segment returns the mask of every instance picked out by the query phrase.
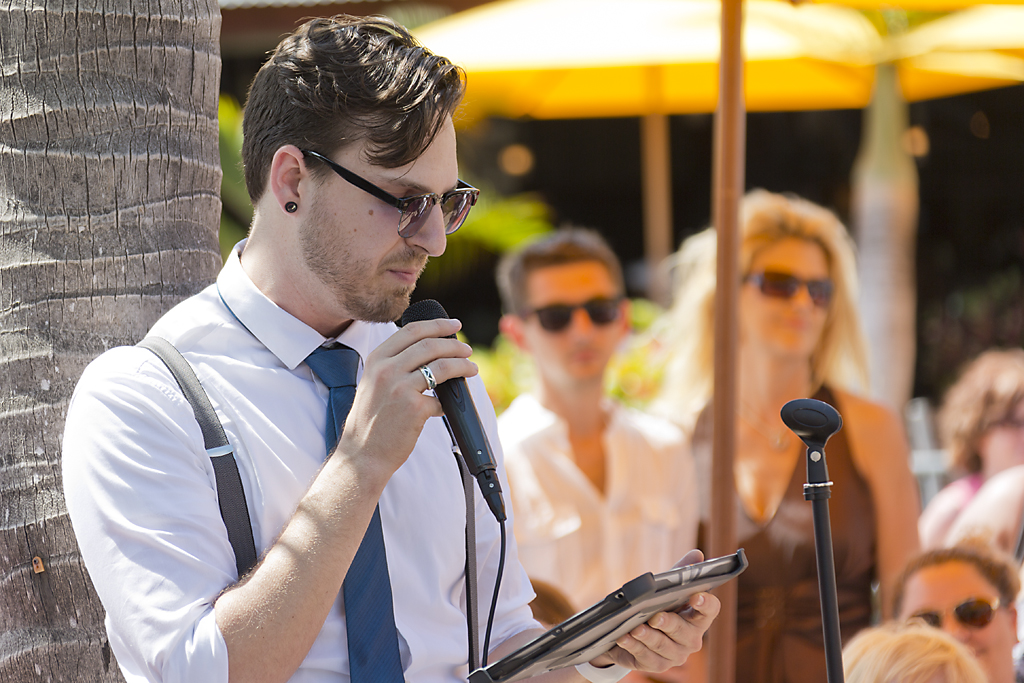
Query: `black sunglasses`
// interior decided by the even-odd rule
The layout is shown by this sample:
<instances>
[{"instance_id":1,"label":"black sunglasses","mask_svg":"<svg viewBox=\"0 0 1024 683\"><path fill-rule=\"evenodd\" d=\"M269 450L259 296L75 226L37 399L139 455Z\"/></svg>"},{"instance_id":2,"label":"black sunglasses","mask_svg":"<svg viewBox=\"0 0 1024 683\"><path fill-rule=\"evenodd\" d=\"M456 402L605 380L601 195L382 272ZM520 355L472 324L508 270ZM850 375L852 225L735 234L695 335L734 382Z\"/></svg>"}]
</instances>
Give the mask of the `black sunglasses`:
<instances>
[{"instance_id":1,"label":"black sunglasses","mask_svg":"<svg viewBox=\"0 0 1024 683\"><path fill-rule=\"evenodd\" d=\"M550 332L559 332L567 328L571 321L574 312L579 308L585 310L593 324L601 326L609 324L618 319L620 311L619 305L622 298L609 299L605 298L594 298L582 304L571 305L561 304L555 304L536 309L532 313L537 315L538 321L543 329Z\"/></svg>"},{"instance_id":2,"label":"black sunglasses","mask_svg":"<svg viewBox=\"0 0 1024 683\"><path fill-rule=\"evenodd\" d=\"M952 608L953 617L962 625L970 628L981 629L993 621L994 615L1000 604L998 599L992 601L982 598L971 598ZM910 617L920 619L932 627L941 628L943 616L949 610L926 610L915 613Z\"/></svg>"},{"instance_id":3,"label":"black sunglasses","mask_svg":"<svg viewBox=\"0 0 1024 683\"><path fill-rule=\"evenodd\" d=\"M749 275L744 279L759 287L762 294L776 298L789 299L796 295L801 287L805 285L812 301L817 307L826 308L831 300L834 288L833 282L829 279L804 280L788 273L769 271Z\"/></svg>"},{"instance_id":4,"label":"black sunglasses","mask_svg":"<svg viewBox=\"0 0 1024 683\"><path fill-rule=\"evenodd\" d=\"M356 174L339 165L324 155L308 150L302 150L303 154L321 160L346 181L400 211L398 234L404 238L413 237L425 223L431 210L436 204L440 204L444 221L446 235L454 233L464 222L471 208L475 205L480 191L459 179L457 188L440 195L436 193L429 193L403 198L398 198Z\"/></svg>"}]
</instances>

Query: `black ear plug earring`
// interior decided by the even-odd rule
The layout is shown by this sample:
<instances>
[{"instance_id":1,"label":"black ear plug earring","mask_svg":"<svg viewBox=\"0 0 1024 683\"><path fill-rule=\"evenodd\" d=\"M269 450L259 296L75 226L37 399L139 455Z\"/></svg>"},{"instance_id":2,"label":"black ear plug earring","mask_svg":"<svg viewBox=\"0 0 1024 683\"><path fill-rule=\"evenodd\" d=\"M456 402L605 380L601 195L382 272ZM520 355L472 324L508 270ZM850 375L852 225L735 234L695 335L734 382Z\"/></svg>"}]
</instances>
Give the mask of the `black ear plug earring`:
<instances>
[{"instance_id":1,"label":"black ear plug earring","mask_svg":"<svg viewBox=\"0 0 1024 683\"><path fill-rule=\"evenodd\" d=\"M298 205L294 201L290 201L285 204L284 208L285 208L286 212L291 213L295 213L298 209Z\"/></svg>"}]
</instances>

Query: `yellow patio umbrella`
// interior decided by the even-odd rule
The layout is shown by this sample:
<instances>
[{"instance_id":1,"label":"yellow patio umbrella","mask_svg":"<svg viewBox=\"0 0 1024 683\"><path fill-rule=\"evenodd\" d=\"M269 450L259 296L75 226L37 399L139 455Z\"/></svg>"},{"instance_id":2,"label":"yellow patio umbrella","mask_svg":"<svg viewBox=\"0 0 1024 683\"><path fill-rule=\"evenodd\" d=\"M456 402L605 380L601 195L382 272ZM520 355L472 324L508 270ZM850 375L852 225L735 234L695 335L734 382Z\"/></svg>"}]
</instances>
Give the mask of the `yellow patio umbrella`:
<instances>
[{"instance_id":1,"label":"yellow patio umbrella","mask_svg":"<svg viewBox=\"0 0 1024 683\"><path fill-rule=\"evenodd\" d=\"M915 101L1016 84L1024 81L1024 5L977 5L929 22L891 40L889 59L902 67L900 73L902 91L907 101Z\"/></svg>"},{"instance_id":2,"label":"yellow patio umbrella","mask_svg":"<svg viewBox=\"0 0 1024 683\"><path fill-rule=\"evenodd\" d=\"M426 46L464 66L470 75L463 115L472 120L488 114L542 118L613 117L713 111L717 105L720 5L718 0L503 0L474 8L421 28L416 35ZM863 15L849 8L829 6L796 6L772 0L747 0L743 49L748 72L746 96L750 108L760 110L863 107L870 99L873 67L882 43L877 31Z\"/></svg>"},{"instance_id":3,"label":"yellow patio umbrella","mask_svg":"<svg viewBox=\"0 0 1024 683\"><path fill-rule=\"evenodd\" d=\"M471 76L461 116L468 123L490 114L544 119L633 116L711 112L718 106L720 0L500 0L480 6L427 25L415 32L424 45L465 67ZM1024 5L977 6L927 24L905 35L885 40L862 13L834 4L794 5L776 0L745 0L743 39L746 109L753 111L787 111L807 109L862 108L870 102L876 63L896 62L904 100L914 101L1013 84L1024 80ZM921 6L929 1L943 5L965 0L906 0Z\"/></svg>"},{"instance_id":4,"label":"yellow patio umbrella","mask_svg":"<svg viewBox=\"0 0 1024 683\"><path fill-rule=\"evenodd\" d=\"M1020 4L1020 0L985 0L981 1L971 0L808 0L816 4L842 5L860 9L875 9L913 11L931 11L935 12L948 11L953 11L980 5L1011 5Z\"/></svg>"}]
</instances>

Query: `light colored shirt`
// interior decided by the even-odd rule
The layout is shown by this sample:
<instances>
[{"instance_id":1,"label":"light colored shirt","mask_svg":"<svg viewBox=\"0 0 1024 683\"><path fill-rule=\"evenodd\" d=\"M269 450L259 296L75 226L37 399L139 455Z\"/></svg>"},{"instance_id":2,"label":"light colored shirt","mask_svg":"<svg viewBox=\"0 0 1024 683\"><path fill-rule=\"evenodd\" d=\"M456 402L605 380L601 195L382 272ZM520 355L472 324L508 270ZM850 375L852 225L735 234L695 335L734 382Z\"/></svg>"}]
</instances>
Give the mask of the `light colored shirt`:
<instances>
[{"instance_id":1,"label":"light colored shirt","mask_svg":"<svg viewBox=\"0 0 1024 683\"><path fill-rule=\"evenodd\" d=\"M686 552L695 547L698 519L698 499L693 461L681 430L665 420L609 402L610 419L603 438L606 461L606 486L603 494L573 461L566 423L528 394L520 395L498 419L499 431L505 452L512 504L517 512L514 527L520 559L530 577L546 581L562 591L577 610L584 609L633 578L649 571L656 573L670 569Z\"/></svg>"},{"instance_id":2,"label":"light colored shirt","mask_svg":"<svg viewBox=\"0 0 1024 683\"><path fill-rule=\"evenodd\" d=\"M194 414L168 370L152 352L135 346L108 350L86 369L70 403L63 445L64 485L68 508L87 568L104 606L111 648L127 680L187 683L228 681L228 659L225 641L216 624L213 605L220 592L237 581L234 555L219 511L214 473ZM150 331L171 341L192 365L208 393L235 452L259 555L272 545L327 457L324 436L328 391L303 360L326 339L263 296L242 269L236 253L232 254L214 285L172 309ZM467 627L465 611L465 496L450 437L440 418L429 419L410 457L390 480L379 499L405 680L417 683L453 683L467 676ZM340 594L293 683L348 682L345 618ZM496 644L528 628L536 628L528 606L533 592L518 562L515 542L509 533L507 560L491 643ZM476 491L477 553L483 623L499 557L499 526ZM396 330L395 325L354 322L338 339L356 350L363 359ZM480 380L472 377L468 383L502 470L494 414Z\"/></svg>"}]
</instances>

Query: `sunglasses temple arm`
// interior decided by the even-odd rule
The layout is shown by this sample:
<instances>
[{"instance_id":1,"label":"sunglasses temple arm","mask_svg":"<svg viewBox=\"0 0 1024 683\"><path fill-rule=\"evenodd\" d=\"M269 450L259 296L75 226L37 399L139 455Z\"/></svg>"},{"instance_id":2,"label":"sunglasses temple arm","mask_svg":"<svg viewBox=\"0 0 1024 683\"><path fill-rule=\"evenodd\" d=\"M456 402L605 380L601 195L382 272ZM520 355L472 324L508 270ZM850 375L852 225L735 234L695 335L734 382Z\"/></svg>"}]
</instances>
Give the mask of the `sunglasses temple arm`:
<instances>
[{"instance_id":1,"label":"sunglasses temple arm","mask_svg":"<svg viewBox=\"0 0 1024 683\"><path fill-rule=\"evenodd\" d=\"M833 548L828 501L833 483L829 480L825 456L825 443L842 426L842 418L831 405L812 399L799 399L786 403L781 414L783 421L807 446L807 482L804 486L804 496L811 504L826 663L827 683L844 683L841 636Z\"/></svg>"}]
</instances>

